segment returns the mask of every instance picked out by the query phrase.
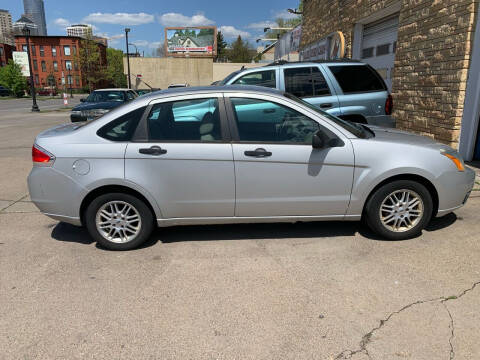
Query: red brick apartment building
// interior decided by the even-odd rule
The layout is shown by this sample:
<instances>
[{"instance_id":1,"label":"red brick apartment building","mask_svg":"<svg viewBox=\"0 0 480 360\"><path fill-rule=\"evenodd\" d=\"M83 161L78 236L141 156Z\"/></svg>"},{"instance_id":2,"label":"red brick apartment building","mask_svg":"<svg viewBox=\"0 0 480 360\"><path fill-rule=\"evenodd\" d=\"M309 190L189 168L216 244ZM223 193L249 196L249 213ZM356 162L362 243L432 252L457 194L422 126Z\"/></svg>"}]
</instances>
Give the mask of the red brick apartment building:
<instances>
[{"instance_id":1,"label":"red brick apartment building","mask_svg":"<svg viewBox=\"0 0 480 360\"><path fill-rule=\"evenodd\" d=\"M30 36L30 41L34 83L36 87L41 87L54 86L61 88L65 85L68 89L70 86L74 89L80 89L87 85L79 65L78 60L79 50L83 39L79 37L67 36ZM15 36L15 42L17 51L27 51L26 38L23 36ZM106 46L102 44L98 43L98 49L100 56L101 65L106 65Z\"/></svg>"},{"instance_id":2,"label":"red brick apartment building","mask_svg":"<svg viewBox=\"0 0 480 360\"><path fill-rule=\"evenodd\" d=\"M7 65L9 60L12 59L12 53L15 49L14 47L8 44L6 44L0 43L0 67Z\"/></svg>"}]
</instances>

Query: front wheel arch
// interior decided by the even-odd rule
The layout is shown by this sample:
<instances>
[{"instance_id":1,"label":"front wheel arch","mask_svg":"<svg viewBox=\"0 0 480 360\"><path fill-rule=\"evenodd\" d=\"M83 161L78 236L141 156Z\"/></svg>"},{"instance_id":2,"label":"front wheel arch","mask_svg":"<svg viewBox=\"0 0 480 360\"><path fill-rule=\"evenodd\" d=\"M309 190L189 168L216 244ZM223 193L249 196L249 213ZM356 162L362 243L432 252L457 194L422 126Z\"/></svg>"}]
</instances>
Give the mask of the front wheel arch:
<instances>
[{"instance_id":1,"label":"front wheel arch","mask_svg":"<svg viewBox=\"0 0 480 360\"><path fill-rule=\"evenodd\" d=\"M438 211L439 202L439 198L438 193L434 185L427 179L419 175L413 174L403 174L390 177L385 179L374 187L370 192L363 205L362 218L365 218L365 213L366 207L370 199L377 190L383 186L389 183L399 180L408 180L417 182L425 186L429 192L432 198L433 204L433 208L432 217L435 217Z\"/></svg>"},{"instance_id":2,"label":"front wheel arch","mask_svg":"<svg viewBox=\"0 0 480 360\"><path fill-rule=\"evenodd\" d=\"M86 210L92 201L99 196L109 193L123 193L131 195L136 197L145 203L150 210L154 219L158 218L151 204L146 197L139 192L129 187L120 185L105 185L97 188L88 193L83 200L80 207L80 218L82 225L85 225L84 217Z\"/></svg>"}]
</instances>

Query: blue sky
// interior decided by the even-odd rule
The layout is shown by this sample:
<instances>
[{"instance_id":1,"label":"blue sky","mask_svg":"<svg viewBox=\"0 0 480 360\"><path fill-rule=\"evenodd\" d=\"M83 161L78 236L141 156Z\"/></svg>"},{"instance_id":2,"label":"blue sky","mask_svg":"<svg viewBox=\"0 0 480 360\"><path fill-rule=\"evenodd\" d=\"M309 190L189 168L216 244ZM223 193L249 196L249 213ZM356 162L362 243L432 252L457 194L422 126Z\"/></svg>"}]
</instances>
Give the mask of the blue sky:
<instances>
[{"instance_id":1,"label":"blue sky","mask_svg":"<svg viewBox=\"0 0 480 360\"><path fill-rule=\"evenodd\" d=\"M131 28L128 41L137 44L139 51L145 51L146 56L164 40L164 26L190 26L215 25L223 32L227 41L232 41L239 35L248 40L252 45L263 33L263 28L279 17L288 18L292 16L285 9L298 7L298 0L206 0L202 1L196 0L136 0L44 0L48 31L48 35L66 35L65 29L69 24L82 23L88 23L94 26L94 33L109 38L109 46L124 50L125 46L124 31L125 26ZM11 0L8 4L1 5L11 12L13 21L17 20L23 12L23 0Z\"/></svg>"}]
</instances>

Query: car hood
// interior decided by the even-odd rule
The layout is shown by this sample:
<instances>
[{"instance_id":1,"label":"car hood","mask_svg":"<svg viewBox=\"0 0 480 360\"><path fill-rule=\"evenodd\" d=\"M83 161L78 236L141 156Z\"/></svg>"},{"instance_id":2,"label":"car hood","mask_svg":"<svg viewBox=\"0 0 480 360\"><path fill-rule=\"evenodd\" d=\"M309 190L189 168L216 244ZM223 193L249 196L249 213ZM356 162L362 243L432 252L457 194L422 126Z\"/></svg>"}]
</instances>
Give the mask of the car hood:
<instances>
[{"instance_id":1,"label":"car hood","mask_svg":"<svg viewBox=\"0 0 480 360\"><path fill-rule=\"evenodd\" d=\"M436 146L443 146L443 145L428 137L419 135L405 131L389 128L385 128L377 126L372 126L368 125L368 128L372 130L375 134L375 139L381 141L385 141L397 143L409 144L413 145Z\"/></svg>"},{"instance_id":2,"label":"car hood","mask_svg":"<svg viewBox=\"0 0 480 360\"><path fill-rule=\"evenodd\" d=\"M72 110L73 111L79 111L97 109L111 109L115 108L124 104L124 102L121 102L112 101L108 102L98 102L94 103L86 102L75 106Z\"/></svg>"}]
</instances>

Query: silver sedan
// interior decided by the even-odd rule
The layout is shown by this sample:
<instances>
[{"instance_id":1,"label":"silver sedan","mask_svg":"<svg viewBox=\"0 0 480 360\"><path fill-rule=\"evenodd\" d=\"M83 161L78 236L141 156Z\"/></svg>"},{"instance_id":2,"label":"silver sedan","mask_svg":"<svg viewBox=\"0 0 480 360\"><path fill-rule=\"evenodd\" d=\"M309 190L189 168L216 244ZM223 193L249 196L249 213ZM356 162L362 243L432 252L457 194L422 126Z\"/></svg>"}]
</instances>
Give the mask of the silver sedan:
<instances>
[{"instance_id":1,"label":"silver sedan","mask_svg":"<svg viewBox=\"0 0 480 360\"><path fill-rule=\"evenodd\" d=\"M266 88L228 86L224 87L187 88L156 92L139 98L89 123L62 125L39 134L32 148L33 168L28 178L31 199L44 214L58 220L86 227L93 238L104 247L122 251L136 247L148 239L156 224L161 227L177 225L338 220L365 221L371 229L385 239L405 239L418 235L433 217L445 215L464 205L474 184L474 173L464 166L463 160L455 150L430 139L405 132L355 124L334 117L291 95Z\"/></svg>"}]
</instances>

